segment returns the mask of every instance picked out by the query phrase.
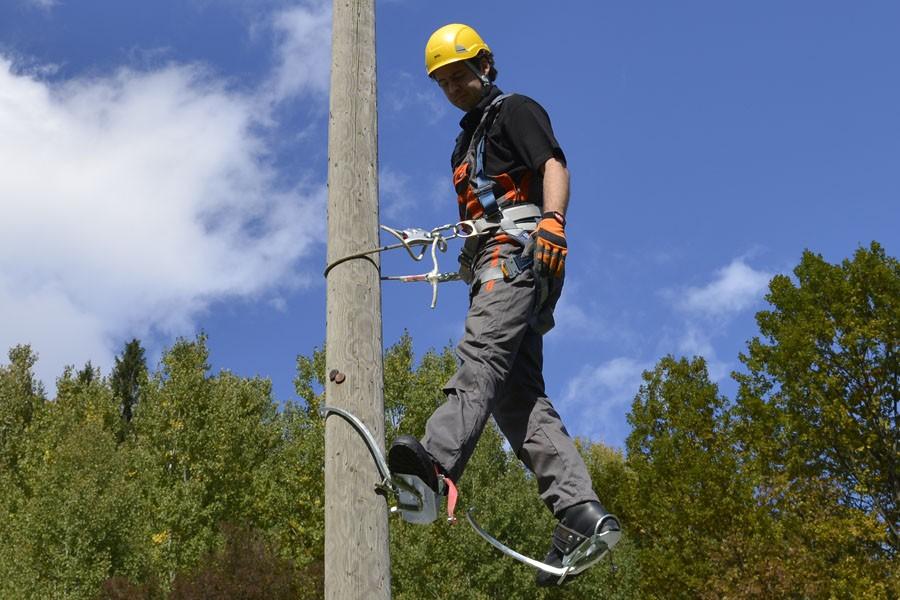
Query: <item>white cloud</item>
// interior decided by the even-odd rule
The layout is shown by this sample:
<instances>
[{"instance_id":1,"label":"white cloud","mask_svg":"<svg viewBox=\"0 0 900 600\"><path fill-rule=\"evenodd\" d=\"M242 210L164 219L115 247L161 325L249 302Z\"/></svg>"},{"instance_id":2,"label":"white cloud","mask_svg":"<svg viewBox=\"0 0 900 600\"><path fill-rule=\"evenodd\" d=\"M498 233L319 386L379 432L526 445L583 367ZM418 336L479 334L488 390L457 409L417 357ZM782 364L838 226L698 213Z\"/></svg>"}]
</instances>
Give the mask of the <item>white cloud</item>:
<instances>
[{"instance_id":1,"label":"white cloud","mask_svg":"<svg viewBox=\"0 0 900 600\"><path fill-rule=\"evenodd\" d=\"M430 228L458 220L457 202L449 173L445 175L412 175L389 166L381 166L379 176L380 214L383 223L400 228L411 227ZM427 222L428 218L434 218L435 222ZM430 214L434 211L438 212L435 217Z\"/></svg>"},{"instance_id":2,"label":"white cloud","mask_svg":"<svg viewBox=\"0 0 900 600\"><path fill-rule=\"evenodd\" d=\"M689 312L712 315L725 315L741 312L761 300L772 274L755 270L746 264L742 258L737 258L725 267L717 271L714 280L704 287L691 287L686 289L678 303L679 308Z\"/></svg>"},{"instance_id":3,"label":"white cloud","mask_svg":"<svg viewBox=\"0 0 900 600\"><path fill-rule=\"evenodd\" d=\"M302 92L309 92L327 95L330 85L331 51L331 4L326 2L313 2L285 10L275 15L272 23L278 39L277 62L270 84L271 100L278 101L284 100Z\"/></svg>"},{"instance_id":4,"label":"white cloud","mask_svg":"<svg viewBox=\"0 0 900 600\"><path fill-rule=\"evenodd\" d=\"M678 341L677 348L679 353L688 356L701 356L708 357L714 355L715 351L712 345L707 329L698 327L694 324L689 323L685 327L685 329Z\"/></svg>"},{"instance_id":5,"label":"white cloud","mask_svg":"<svg viewBox=\"0 0 900 600\"><path fill-rule=\"evenodd\" d=\"M579 301L575 299L575 294L573 290L566 290L561 297L554 311L555 328L547 335L550 340L568 340L570 335L575 335L592 339L603 339L605 331L605 322L592 310L593 316L589 316L587 312Z\"/></svg>"},{"instance_id":6,"label":"white cloud","mask_svg":"<svg viewBox=\"0 0 900 600\"><path fill-rule=\"evenodd\" d=\"M385 76L384 92L386 108L399 118L407 119L410 110L415 109L422 112L428 125L434 125L443 119L450 111L450 104L436 85L427 79L423 68L422 73L414 75L404 71L390 72Z\"/></svg>"},{"instance_id":7,"label":"white cloud","mask_svg":"<svg viewBox=\"0 0 900 600\"><path fill-rule=\"evenodd\" d=\"M379 177L380 210L382 221L395 227L402 228L412 226L410 213L417 214L417 199L412 193L410 187L410 176L388 167L382 167Z\"/></svg>"},{"instance_id":8,"label":"white cloud","mask_svg":"<svg viewBox=\"0 0 900 600\"><path fill-rule=\"evenodd\" d=\"M453 186L452 179L448 165L448 172L439 174L434 173L430 176L423 177L423 187L426 191L426 197L430 198L435 209L442 210L448 210L452 216L458 216L457 194Z\"/></svg>"},{"instance_id":9,"label":"white cloud","mask_svg":"<svg viewBox=\"0 0 900 600\"><path fill-rule=\"evenodd\" d=\"M56 6L60 3L59 0L27 0L28 3L40 9L45 10L49 10Z\"/></svg>"},{"instance_id":10,"label":"white cloud","mask_svg":"<svg viewBox=\"0 0 900 600\"><path fill-rule=\"evenodd\" d=\"M61 375L63 366L69 364L82 365L90 359L94 365L111 365L113 352L102 334L106 325L98 314L74 305L63 290L50 284L42 286L32 286L27 289L12 289L6 280L0 279L0 341L3 345L0 355L0 363L6 363L8 348L21 343L30 343L39 356L37 375L47 384L51 384L57 376Z\"/></svg>"},{"instance_id":11,"label":"white cloud","mask_svg":"<svg viewBox=\"0 0 900 600\"><path fill-rule=\"evenodd\" d=\"M40 69L17 70L10 58L0 55L0 254L0 351L18 343L30 343L41 356L37 373L47 384L68 364L92 363L108 368L123 336L149 332L184 333L191 331L194 317L214 300L238 296L253 298L304 283L295 263L314 245L324 240L325 184L296 181L286 186L271 164L267 137L271 131L271 94L237 92L198 66L173 64L153 71L122 69L112 75L49 83L39 78ZM282 33L279 66L271 77L280 98L311 92L321 101L327 88L328 43L322 63L321 34L313 25L327 20L327 10L297 8L277 16L276 25Z\"/></svg>"},{"instance_id":12,"label":"white cloud","mask_svg":"<svg viewBox=\"0 0 900 600\"><path fill-rule=\"evenodd\" d=\"M718 359L714 340L727 332L729 327L740 314L762 301L769 282L774 274L747 266L744 257L738 257L722 268L717 270L708 284L701 287L688 287L677 290L665 290L660 295L672 301L677 311L681 313L683 320L679 327L680 331L663 351L689 356L701 356L706 359L711 379L719 381L727 377L731 369L731 363Z\"/></svg>"},{"instance_id":13,"label":"white cloud","mask_svg":"<svg viewBox=\"0 0 900 600\"><path fill-rule=\"evenodd\" d=\"M610 307L611 297L619 284L609 281L605 274L593 270L587 274L573 272L567 276L562 295L554 311L555 327L545 336L545 345L569 345L573 340L597 342L615 345L621 353L628 354L639 352L646 341L633 323L643 321L639 307L620 308L613 313Z\"/></svg>"},{"instance_id":14,"label":"white cloud","mask_svg":"<svg viewBox=\"0 0 900 600\"><path fill-rule=\"evenodd\" d=\"M618 357L594 366L586 366L567 385L562 399L568 408L574 409L579 416L576 429L578 433L610 445L622 446L627 430L626 415L642 381L642 373L653 366L628 357Z\"/></svg>"},{"instance_id":15,"label":"white cloud","mask_svg":"<svg viewBox=\"0 0 900 600\"><path fill-rule=\"evenodd\" d=\"M712 333L717 333L708 327L700 327L696 324L688 322L685 326L683 333L677 344L678 354L689 357L700 356L706 360L708 373L713 381L720 381L730 374L731 367L730 363L718 359L717 353L712 343Z\"/></svg>"}]
</instances>

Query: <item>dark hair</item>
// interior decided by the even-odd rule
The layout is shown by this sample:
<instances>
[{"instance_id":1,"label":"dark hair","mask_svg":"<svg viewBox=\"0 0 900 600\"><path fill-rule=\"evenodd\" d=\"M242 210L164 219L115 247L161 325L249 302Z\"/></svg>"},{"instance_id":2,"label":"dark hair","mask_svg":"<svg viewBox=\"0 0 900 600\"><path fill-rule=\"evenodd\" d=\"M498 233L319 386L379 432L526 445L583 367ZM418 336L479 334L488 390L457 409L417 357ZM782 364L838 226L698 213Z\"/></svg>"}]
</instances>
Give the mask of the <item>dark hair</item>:
<instances>
[{"instance_id":1,"label":"dark hair","mask_svg":"<svg viewBox=\"0 0 900 600\"><path fill-rule=\"evenodd\" d=\"M488 78L492 83L497 79L498 71L496 68L493 54L485 50L481 50L473 60L480 73L481 67L481 59L486 60L490 66L490 69L488 74Z\"/></svg>"}]
</instances>

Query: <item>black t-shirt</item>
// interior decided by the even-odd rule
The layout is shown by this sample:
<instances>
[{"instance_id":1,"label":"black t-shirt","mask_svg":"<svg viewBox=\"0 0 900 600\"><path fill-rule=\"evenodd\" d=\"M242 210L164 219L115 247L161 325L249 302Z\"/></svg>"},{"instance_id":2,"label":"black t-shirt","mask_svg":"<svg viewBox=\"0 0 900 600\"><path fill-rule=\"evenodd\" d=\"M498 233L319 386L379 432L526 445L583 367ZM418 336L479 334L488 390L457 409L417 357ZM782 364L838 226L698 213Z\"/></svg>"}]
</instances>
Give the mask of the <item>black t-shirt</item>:
<instances>
[{"instance_id":1,"label":"black t-shirt","mask_svg":"<svg viewBox=\"0 0 900 600\"><path fill-rule=\"evenodd\" d=\"M516 93L503 100L495 118L486 135L484 175L495 176L506 172L518 186L526 172L532 171L530 184L527 196L529 201L541 206L543 198L543 178L540 169L549 158L554 157L565 163L565 156L554 135L549 117L543 107L531 98ZM454 170L465 158L473 134L478 125L484 110L492 100L502 93L495 85L476 108L467 113L459 123L463 130L457 138L451 159L451 165ZM495 185L495 195L502 195L503 189Z\"/></svg>"}]
</instances>

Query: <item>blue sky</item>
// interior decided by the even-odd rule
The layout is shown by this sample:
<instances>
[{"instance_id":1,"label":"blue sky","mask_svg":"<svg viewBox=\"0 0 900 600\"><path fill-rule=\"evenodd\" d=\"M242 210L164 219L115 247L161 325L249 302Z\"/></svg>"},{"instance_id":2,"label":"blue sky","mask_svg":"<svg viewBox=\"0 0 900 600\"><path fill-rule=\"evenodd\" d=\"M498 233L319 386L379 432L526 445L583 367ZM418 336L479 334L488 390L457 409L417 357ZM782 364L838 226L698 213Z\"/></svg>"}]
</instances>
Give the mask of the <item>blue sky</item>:
<instances>
[{"instance_id":1,"label":"blue sky","mask_svg":"<svg viewBox=\"0 0 900 600\"><path fill-rule=\"evenodd\" d=\"M734 392L728 376L750 336L771 274L790 271L806 247L836 262L875 239L897 256L900 185L900 4L893 2L746 2L544 3L513 1L434 3L394 0L377 3L381 220L388 225L430 227L455 219L455 199L448 181L448 159L460 115L424 75L423 45L431 31L448 22L467 22L480 31L496 53L501 88L533 96L547 108L572 170L568 275L556 329L545 338L545 374L550 394L573 433L620 447L628 431L624 416L646 370L665 354L704 355L724 393ZM271 0L163 0L139 3L116 0L2 0L0 15L0 348L29 342L41 356L37 371L50 389L65 365L91 360L108 374L114 356L131 336L141 338L154 359L178 337L207 332L214 368L270 377L278 400L292 399L295 358L324 342L325 295L324 278L330 3ZM384 341L390 345L408 328L419 352L454 342L462 331L466 291L460 283L444 286L434 312L425 285L390 283L383 285ZM423 268L398 254L384 260L384 273L415 273Z\"/></svg>"}]
</instances>

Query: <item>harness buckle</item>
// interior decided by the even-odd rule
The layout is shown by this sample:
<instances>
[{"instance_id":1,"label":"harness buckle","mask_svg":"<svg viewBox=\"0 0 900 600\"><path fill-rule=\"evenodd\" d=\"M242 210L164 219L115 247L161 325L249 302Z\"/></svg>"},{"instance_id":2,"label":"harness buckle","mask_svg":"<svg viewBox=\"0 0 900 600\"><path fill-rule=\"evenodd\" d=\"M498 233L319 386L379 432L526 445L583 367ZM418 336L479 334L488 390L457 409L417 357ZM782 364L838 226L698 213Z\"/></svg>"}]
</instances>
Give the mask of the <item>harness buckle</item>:
<instances>
[{"instance_id":1,"label":"harness buckle","mask_svg":"<svg viewBox=\"0 0 900 600\"><path fill-rule=\"evenodd\" d=\"M509 280L515 279L519 275L533 266L533 256L521 254L511 256L502 262L500 266L504 279Z\"/></svg>"}]
</instances>

